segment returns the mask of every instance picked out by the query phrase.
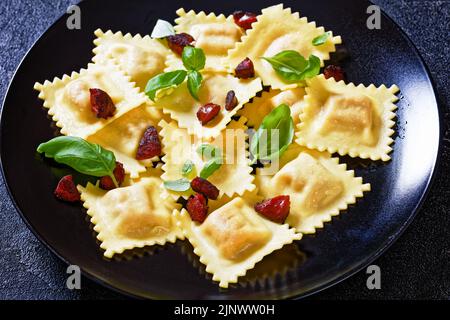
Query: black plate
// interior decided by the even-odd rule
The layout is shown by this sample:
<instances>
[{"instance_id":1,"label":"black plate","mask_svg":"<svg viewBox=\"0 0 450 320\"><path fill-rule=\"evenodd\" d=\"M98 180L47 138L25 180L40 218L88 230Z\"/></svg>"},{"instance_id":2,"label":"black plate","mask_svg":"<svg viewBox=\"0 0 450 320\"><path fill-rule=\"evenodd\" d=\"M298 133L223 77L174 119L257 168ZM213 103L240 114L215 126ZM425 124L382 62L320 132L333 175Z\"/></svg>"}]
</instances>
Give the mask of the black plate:
<instances>
[{"instance_id":1,"label":"black plate","mask_svg":"<svg viewBox=\"0 0 450 320\"><path fill-rule=\"evenodd\" d=\"M112 288L134 296L153 298L280 298L306 296L341 281L367 265L385 251L404 230L411 221L424 199L431 180L438 154L440 129L438 106L428 72L415 48L402 31L390 19L383 15L380 30L368 30L366 24L368 3L361 1L282 1L288 6L342 36L350 58L340 62L346 70L348 79L356 83L397 85L401 88L394 148L391 161L385 164L341 158L372 184L372 191L361 201L313 235L305 237L297 246L307 258L283 277L274 277L270 283L253 287L234 286L228 290L219 290L217 285L207 278L192 255L189 244L181 242L145 253L145 257L108 261L103 258L85 214L79 206L70 206L54 199L52 192L57 182L48 165L36 160L35 149L38 144L53 137L55 130L51 125L33 87L35 80L41 82L86 66L91 58L93 31L98 28L135 33L149 33L158 18L169 20L175 19L175 10L180 7L230 14L236 9L255 11L280 1L259 1L253 4L233 0L223 1L136 1L104 0L81 2L82 29L73 31L66 29L66 17L62 17L40 38L30 51L15 74L4 103L1 121L1 156L3 172L10 193L19 212L36 236L64 261L79 265L86 275Z\"/></svg>"}]
</instances>

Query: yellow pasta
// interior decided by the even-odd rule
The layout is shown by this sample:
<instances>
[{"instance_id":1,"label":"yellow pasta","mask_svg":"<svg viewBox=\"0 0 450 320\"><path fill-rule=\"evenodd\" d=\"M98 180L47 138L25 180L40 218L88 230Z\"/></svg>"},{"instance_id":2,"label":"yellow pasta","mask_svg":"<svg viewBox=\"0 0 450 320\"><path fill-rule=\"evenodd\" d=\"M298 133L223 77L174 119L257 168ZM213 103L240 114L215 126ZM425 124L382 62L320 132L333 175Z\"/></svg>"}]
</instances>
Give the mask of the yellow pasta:
<instances>
[{"instance_id":1,"label":"yellow pasta","mask_svg":"<svg viewBox=\"0 0 450 320\"><path fill-rule=\"evenodd\" d=\"M104 33L101 29L97 29L94 33L97 37L94 41L95 47L93 51L95 55L93 61L97 63L104 63L111 60L117 64L143 92L149 79L163 72L166 66L166 61L167 57L170 53L169 49L164 46L162 41L151 38L147 35L143 37L139 34L133 36L129 33L124 35L120 32L114 33L110 30Z\"/></svg>"},{"instance_id":2,"label":"yellow pasta","mask_svg":"<svg viewBox=\"0 0 450 320\"><path fill-rule=\"evenodd\" d=\"M90 142L98 144L114 153L117 160L123 164L126 173L130 174L131 178L137 178L139 174L146 171L146 167L150 167L154 161L158 161L160 157L156 157L146 160L136 160L136 154L139 143L146 129L150 126L156 127L162 116L162 112L158 109L147 104L144 104L130 111L106 126L94 134L86 138Z\"/></svg>"},{"instance_id":3,"label":"yellow pasta","mask_svg":"<svg viewBox=\"0 0 450 320\"><path fill-rule=\"evenodd\" d=\"M315 22L310 22L304 17L300 18L298 13L292 13L290 8L283 9L283 5L279 4L262 10L262 14L257 17L257 22L253 23L252 27L242 39L233 49L229 50L225 63L229 70L231 71L243 60L248 56L253 62L256 74L262 79L264 85L269 85L274 89L286 89L296 87L297 83L288 83L276 74L269 62L265 61L260 57L271 57L285 50L294 50L298 52L307 59L310 55L314 55L320 58L322 67L324 61L330 58L330 53L335 51L335 45L341 43L341 37L331 35L323 45L315 46L311 43L313 39L325 33L324 27L316 27Z\"/></svg>"},{"instance_id":4,"label":"yellow pasta","mask_svg":"<svg viewBox=\"0 0 450 320\"><path fill-rule=\"evenodd\" d=\"M85 138L93 134L111 122L127 112L143 104L147 99L131 81L129 77L124 75L114 64L89 64L87 69L81 69L80 73L74 72L70 76L64 75L62 79L56 78L51 82L47 80L42 84L38 83L34 85L35 90L39 90L39 98L45 101L43 106L48 109L48 112L61 130L61 134ZM116 106L116 111L113 116L107 119L98 119L91 110L90 97L89 88L98 88L108 93Z\"/></svg>"},{"instance_id":5,"label":"yellow pasta","mask_svg":"<svg viewBox=\"0 0 450 320\"><path fill-rule=\"evenodd\" d=\"M298 88L290 89L283 91L276 90L264 91L260 97L255 97L252 102L245 105L238 113L240 115L248 119L247 125L251 127L258 128L262 122L265 116L271 112L275 108L282 104L287 104L291 110L291 116L295 126L301 121L299 117L304 104L305 89L300 87Z\"/></svg>"},{"instance_id":6,"label":"yellow pasta","mask_svg":"<svg viewBox=\"0 0 450 320\"><path fill-rule=\"evenodd\" d=\"M178 225L182 230L194 248L194 253L199 256L200 262L206 265L206 272L211 273L214 281L218 281L220 287L227 288L230 283L236 283L239 277L245 275L248 270L253 268L255 264L272 252L281 248L285 245L301 238L301 234L296 234L293 229L289 229L287 224L282 225L269 221L261 216L253 210L254 199L250 197L243 198L237 197L230 202L210 213L202 224L197 224L191 220L186 210L175 211L175 216L178 221Z\"/></svg>"},{"instance_id":7,"label":"yellow pasta","mask_svg":"<svg viewBox=\"0 0 450 320\"><path fill-rule=\"evenodd\" d=\"M196 13L192 10L186 12L182 7L176 12L179 17L175 20L176 24L175 29L177 33L189 33L195 40L195 47L203 49L206 56L206 62L205 69L210 70L216 70L225 71L222 61L227 55L228 50L234 47L235 43L239 41L242 35L242 31L234 22L232 16L225 17L223 14L216 16L213 12L207 15L203 11ZM178 60L180 68L182 65L181 60Z\"/></svg>"},{"instance_id":8,"label":"yellow pasta","mask_svg":"<svg viewBox=\"0 0 450 320\"><path fill-rule=\"evenodd\" d=\"M163 245L167 242L173 242L184 237L177 225L171 212L179 207L174 200L168 199L163 202L160 197L161 189L160 169L151 170L151 174L133 183L129 186L106 191L89 183L86 187L78 186L84 206L91 217L91 222L95 225L94 230L98 233L97 237L101 242L100 247L105 250L104 255L109 258L116 254L120 254L126 250L159 244Z\"/></svg>"},{"instance_id":9,"label":"yellow pasta","mask_svg":"<svg viewBox=\"0 0 450 320\"><path fill-rule=\"evenodd\" d=\"M324 222L330 222L333 216L337 216L341 210L345 210L349 204L354 204L357 198L363 196L363 191L370 191L370 184L363 184L362 178L354 177L354 170L347 171L345 164L339 164L338 158L332 158L329 153L310 150L292 144L280 159L279 164L280 168L275 174L269 173L264 169L257 170L256 183L259 194L265 198L269 198L281 195L290 195L290 212L287 218L286 223L295 228L297 232L306 233L314 233L316 228L322 228Z\"/></svg>"},{"instance_id":10,"label":"yellow pasta","mask_svg":"<svg viewBox=\"0 0 450 320\"><path fill-rule=\"evenodd\" d=\"M164 156L162 159L164 163L163 167L164 173L161 178L165 181L171 181L183 178L182 171L182 167L187 161L191 161L195 167L190 177L194 177L199 174L208 159L200 155L196 150L204 143L218 147L221 151L224 162L219 169L212 174L207 180L213 183L220 191L220 196L225 195L230 197L236 194L241 195L246 191L252 191L255 187L253 183L254 176L251 173L252 169L249 164L246 137L246 132L245 119L243 117L238 121L232 121L228 127L215 140L200 140L188 134L186 129L181 129L177 127L175 122L168 123L164 121L160 122ZM167 192L177 199L180 195L186 197L191 193L178 193L171 191Z\"/></svg>"},{"instance_id":11,"label":"yellow pasta","mask_svg":"<svg viewBox=\"0 0 450 320\"><path fill-rule=\"evenodd\" d=\"M301 122L298 126L297 137L298 144L322 151L326 150L331 153L337 152L341 155L348 155L352 157L369 158L373 160L389 161L390 157L393 129L396 107L394 103L399 99L395 96L399 89L394 85L388 89L383 85L377 88L373 84L368 87L361 85L356 86L351 83L346 85L343 81L337 82L332 78L328 79L321 75L307 81L308 85L306 89L305 106L300 116Z\"/></svg>"},{"instance_id":12,"label":"yellow pasta","mask_svg":"<svg viewBox=\"0 0 450 320\"><path fill-rule=\"evenodd\" d=\"M198 137L203 138L213 138L217 137L230 121L239 109L262 89L260 78L245 80L239 79L224 73L207 71L209 72L202 72L204 79L198 94L199 96L199 101L195 100L189 92L186 82L174 89L168 94L158 99L155 103L156 106L162 108L165 113L170 114L171 118L177 121L179 127L187 129L189 134L194 134ZM214 103L222 106L219 114L214 119L204 126L201 124L196 115L199 108L208 103ZM239 103L232 111L227 111L224 107L226 95L229 90L234 90Z\"/></svg>"}]
</instances>

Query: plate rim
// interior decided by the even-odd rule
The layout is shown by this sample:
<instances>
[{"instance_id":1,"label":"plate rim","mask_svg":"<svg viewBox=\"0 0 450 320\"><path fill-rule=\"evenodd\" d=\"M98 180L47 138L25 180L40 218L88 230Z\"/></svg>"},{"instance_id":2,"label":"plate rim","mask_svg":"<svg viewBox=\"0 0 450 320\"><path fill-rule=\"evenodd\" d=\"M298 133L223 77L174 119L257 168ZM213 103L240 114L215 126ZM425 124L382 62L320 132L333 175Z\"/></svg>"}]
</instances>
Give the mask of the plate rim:
<instances>
[{"instance_id":1,"label":"plate rim","mask_svg":"<svg viewBox=\"0 0 450 320\"><path fill-rule=\"evenodd\" d=\"M376 253L370 256L348 271L332 280L317 287L298 294L291 295L281 294L279 299L290 299L297 300L312 296L338 284L344 281L358 273L373 262L379 258L399 239L409 226L422 208L432 189L436 175L440 167L442 151L443 123L442 112L440 108L442 104L437 93L436 85L429 68L415 44L397 22L392 18L380 7L382 15L396 27L412 48L418 58L421 65L425 71L434 96L434 103L437 111L439 127L438 130L438 144L434 159L434 163L426 183L425 189L408 218L392 236L385 240ZM0 170L8 196L15 209L27 227L36 238L51 252L59 259L67 265L72 265L70 259L64 257L59 253L49 244L46 241L39 231L34 228L23 213L13 195L9 186L4 169L2 157L3 153L2 148L2 140L0 137ZM63 13L60 17L54 20L30 46L14 71L6 90L2 103L2 107L0 111L0 133L4 125L3 111L11 91L10 90L17 74L30 53L46 34L58 25L61 20L65 17L66 13ZM142 296L129 291L126 291L105 281L91 273L80 268L81 274L90 280L112 291L123 295L127 297L138 299L165 299L152 294L146 296ZM375 5L372 1L366 0L367 3ZM80 0L77 4L84 2L84 0Z\"/></svg>"}]
</instances>

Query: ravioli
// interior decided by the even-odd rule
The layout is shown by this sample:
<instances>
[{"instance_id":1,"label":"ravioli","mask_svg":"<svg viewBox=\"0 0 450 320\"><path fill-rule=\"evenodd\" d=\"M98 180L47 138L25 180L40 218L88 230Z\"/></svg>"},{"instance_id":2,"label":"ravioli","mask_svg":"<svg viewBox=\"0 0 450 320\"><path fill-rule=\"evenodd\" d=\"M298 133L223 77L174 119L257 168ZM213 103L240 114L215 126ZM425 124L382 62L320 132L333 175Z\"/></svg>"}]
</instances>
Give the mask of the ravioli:
<instances>
[{"instance_id":1,"label":"ravioli","mask_svg":"<svg viewBox=\"0 0 450 320\"><path fill-rule=\"evenodd\" d=\"M298 83L290 83L285 81L275 72L270 63L260 58L263 57L271 57L285 50L293 50L298 51L301 55L307 59L311 55L317 56L321 61L321 66L324 66L324 61L330 59L330 53L336 50L335 45L341 43L341 37L331 35L324 44L317 46L312 45L313 39L324 34L326 30L322 27L316 27L316 22L310 22L304 17L300 18L298 13L292 13L290 8L283 9L283 5L279 4L262 10L262 14L257 17L257 22L253 23L252 27L236 46L228 52L228 55L224 62L230 72L243 60L248 57L252 60L255 70L257 76L261 77L264 85L273 87L271 89L280 89L284 90L298 86Z\"/></svg>"},{"instance_id":2,"label":"ravioli","mask_svg":"<svg viewBox=\"0 0 450 320\"><path fill-rule=\"evenodd\" d=\"M249 163L246 139L247 136L245 123L246 119L240 117L239 121L232 121L227 128L214 140L202 140L188 134L186 129L182 129L178 128L175 122L168 123L164 120L160 122L163 150L165 155L162 159L164 163L163 167L164 173L161 178L165 181L173 181L183 178L182 171L182 167L187 161L191 161L195 167L191 175L194 177L200 173L208 159L200 155L196 150L203 144L208 144L216 147L220 149L223 157L223 165L207 179L220 190L220 196L226 195L230 197L236 194L241 195L246 191L252 191L255 187L253 183L254 177L251 173L252 169ZM190 193L180 193L167 190L172 197L178 198L180 195L186 198Z\"/></svg>"},{"instance_id":3,"label":"ravioli","mask_svg":"<svg viewBox=\"0 0 450 320\"><path fill-rule=\"evenodd\" d=\"M146 167L152 166L152 163L158 161L160 157L155 157L151 159L143 160L136 160L136 155L139 143L146 129L150 126L156 127L162 116L162 112L154 107L147 104L144 104L139 107L132 110L110 123L94 134L86 138L90 142L98 144L111 151L115 154L117 160L123 164L126 173L130 174L130 178L137 178L139 174L146 171Z\"/></svg>"},{"instance_id":4,"label":"ravioli","mask_svg":"<svg viewBox=\"0 0 450 320\"><path fill-rule=\"evenodd\" d=\"M189 33L195 40L195 46L202 49L205 52L206 60L205 70L212 70L225 71L222 61L227 55L228 50L234 47L236 42L240 41L242 35L242 31L234 22L232 16L225 17L223 14L217 16L213 13L206 15L203 11L196 13L192 10L186 12L182 7L176 12L179 17L175 20L176 24L175 29L177 33ZM179 67L182 68L182 62L178 58Z\"/></svg>"},{"instance_id":5,"label":"ravioli","mask_svg":"<svg viewBox=\"0 0 450 320\"><path fill-rule=\"evenodd\" d=\"M174 242L185 237L177 226L172 213L178 206L174 200L161 201L160 195L162 191L159 170L155 169L150 175L144 177L128 186L107 191L101 189L89 183L86 187L78 186L84 206L87 210L87 214L91 217L91 222L95 225L94 230L98 233L97 237L101 242L100 247L105 250L104 256L110 258L116 254L120 254L129 249L155 245L156 244L163 245L167 242Z\"/></svg>"},{"instance_id":6,"label":"ravioli","mask_svg":"<svg viewBox=\"0 0 450 320\"><path fill-rule=\"evenodd\" d=\"M164 113L170 114L171 118L177 121L179 127L187 129L189 134L193 134L200 138L213 138L217 137L230 121L239 109L259 92L262 88L261 82L259 78L247 80L239 79L225 73L206 71L202 73L204 79L198 94L199 96L199 101L195 100L189 92L186 82L173 89L170 93L156 100L155 106L162 108ZM204 126L200 122L197 118L196 114L199 108L208 103L214 103L221 106L220 112L214 119ZM227 92L234 89L239 104L231 111L225 110L224 105Z\"/></svg>"},{"instance_id":7,"label":"ravioli","mask_svg":"<svg viewBox=\"0 0 450 320\"><path fill-rule=\"evenodd\" d=\"M79 73L73 72L71 76L65 75L61 79L56 78L51 82L47 80L42 84L38 83L34 84L34 89L39 91L39 98L45 101L43 106L48 109L48 113L56 123L61 130L61 134L85 138L102 129L107 124L120 117L120 116L144 103L147 99L131 81L129 77L125 75L113 64L89 64L87 69L82 69ZM108 93L116 107L116 111L114 115L107 119L98 119L91 110L90 97L89 88L98 88Z\"/></svg>"},{"instance_id":8,"label":"ravioli","mask_svg":"<svg viewBox=\"0 0 450 320\"><path fill-rule=\"evenodd\" d=\"M393 150L390 146L393 141L391 137L394 132L395 104L398 99L395 95L399 90L395 84L389 88L383 85L377 88L373 84L368 87L361 85L356 86L351 83L346 85L343 81L337 82L333 79L326 79L322 74L307 81L308 85L306 89L305 106L300 116L301 122L298 126L297 139L298 144L322 151L326 150L331 153L337 152L342 155L386 161L390 160L389 153Z\"/></svg>"},{"instance_id":9,"label":"ravioli","mask_svg":"<svg viewBox=\"0 0 450 320\"><path fill-rule=\"evenodd\" d=\"M257 186L259 194L265 198L270 198L280 195L290 195L290 213L287 218L286 223L295 228L297 232L306 233L314 233L316 228L322 228L324 222L330 222L333 216L337 216L341 210L345 210L349 204L354 204L357 197L363 197L363 191L370 191L370 184L363 184L362 178L354 176L354 170L346 170L346 164L339 164L338 158L332 158L329 153L306 149L292 144L281 158L279 163L280 169L274 174L269 173L262 169L257 170L255 182Z\"/></svg>"},{"instance_id":10,"label":"ravioli","mask_svg":"<svg viewBox=\"0 0 450 320\"><path fill-rule=\"evenodd\" d=\"M131 79L139 87L141 91L145 91L145 87L149 79L163 72L166 66L166 60L170 53L169 49L166 48L161 41L151 38L147 35L143 37L139 34L133 36L129 33L123 35L122 32L113 33L110 29L105 34L101 29L97 29L94 33L97 37L94 41L95 47L93 51L95 55L92 60L97 63L104 63L110 60L114 61Z\"/></svg>"},{"instance_id":11,"label":"ravioli","mask_svg":"<svg viewBox=\"0 0 450 320\"><path fill-rule=\"evenodd\" d=\"M230 283L236 283L239 277L245 275L248 270L270 253L281 248L285 245L301 238L301 234L297 234L285 224L281 225L270 221L259 215L253 208L252 198L245 198L237 197L223 206L211 212L202 224L193 223L185 208L180 212L175 210L175 216L184 233L194 248L194 253L199 256L200 262L206 265L206 272L211 273L214 281L218 281L220 287L227 288Z\"/></svg>"},{"instance_id":12,"label":"ravioli","mask_svg":"<svg viewBox=\"0 0 450 320\"><path fill-rule=\"evenodd\" d=\"M255 128L259 128L265 116L271 112L275 108L282 104L287 104L291 110L291 116L295 126L301 121L299 117L304 104L305 89L300 87L298 88L290 89L283 91L277 90L263 91L261 97L255 97L252 102L245 105L237 114L248 119L247 125Z\"/></svg>"}]
</instances>

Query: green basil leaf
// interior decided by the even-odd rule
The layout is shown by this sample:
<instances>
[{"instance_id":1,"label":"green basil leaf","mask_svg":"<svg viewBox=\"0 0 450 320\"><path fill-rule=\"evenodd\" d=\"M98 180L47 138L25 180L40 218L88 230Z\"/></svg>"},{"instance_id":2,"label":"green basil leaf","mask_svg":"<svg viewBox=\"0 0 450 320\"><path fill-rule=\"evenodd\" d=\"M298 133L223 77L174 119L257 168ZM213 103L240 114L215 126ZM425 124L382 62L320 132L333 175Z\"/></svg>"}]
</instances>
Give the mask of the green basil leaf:
<instances>
[{"instance_id":1,"label":"green basil leaf","mask_svg":"<svg viewBox=\"0 0 450 320\"><path fill-rule=\"evenodd\" d=\"M184 178L183 178L181 179L180 179L172 181L164 181L164 187L169 190L177 192L182 192L186 191L190 189L190 182L188 179Z\"/></svg>"},{"instance_id":2,"label":"green basil leaf","mask_svg":"<svg viewBox=\"0 0 450 320\"><path fill-rule=\"evenodd\" d=\"M254 158L254 162L258 159L265 161L273 160L277 157L280 157L292 142L294 135L294 125L293 120L290 114L290 108L285 104L281 104L267 115L266 115L257 131L253 136L250 145L250 151ZM277 141L272 141L272 139L278 137Z\"/></svg>"},{"instance_id":3,"label":"green basil leaf","mask_svg":"<svg viewBox=\"0 0 450 320\"><path fill-rule=\"evenodd\" d=\"M187 160L183 165L182 170L182 175L186 177L190 175L191 172L195 169L195 165L194 164L191 160Z\"/></svg>"},{"instance_id":4,"label":"green basil leaf","mask_svg":"<svg viewBox=\"0 0 450 320\"><path fill-rule=\"evenodd\" d=\"M201 48L197 48L190 46L185 46L182 53L182 60L183 64L187 70L192 70L199 71L203 69L205 65L206 59L205 55L202 49Z\"/></svg>"},{"instance_id":5,"label":"green basil leaf","mask_svg":"<svg viewBox=\"0 0 450 320\"><path fill-rule=\"evenodd\" d=\"M317 57L313 55L311 55L308 60L308 65L303 72L302 77L303 75L303 79L311 78L319 74L321 66L320 65L321 63L320 58Z\"/></svg>"},{"instance_id":6,"label":"green basil leaf","mask_svg":"<svg viewBox=\"0 0 450 320\"><path fill-rule=\"evenodd\" d=\"M39 145L36 152L44 153L46 157L54 158L56 162L67 165L79 172L83 174L99 177L104 176L109 176L114 177L113 172L116 165L116 161L114 153L101 147L100 145L94 144L77 137L65 136L60 136Z\"/></svg>"},{"instance_id":7,"label":"green basil leaf","mask_svg":"<svg viewBox=\"0 0 450 320\"><path fill-rule=\"evenodd\" d=\"M203 78L200 72L196 71L189 71L188 74L188 79L187 83L188 89L191 95L197 100L199 100L198 96L198 92L200 88Z\"/></svg>"},{"instance_id":8,"label":"green basil leaf","mask_svg":"<svg viewBox=\"0 0 450 320\"><path fill-rule=\"evenodd\" d=\"M188 73L184 70L177 70L157 75L149 80L146 86L145 91L146 95L153 101L155 100L155 95L157 91L162 89L172 87L181 84L185 79Z\"/></svg>"},{"instance_id":9,"label":"green basil leaf","mask_svg":"<svg viewBox=\"0 0 450 320\"><path fill-rule=\"evenodd\" d=\"M220 148L210 144L203 144L199 146L196 151L201 157L205 157L207 159L217 158L221 157L221 152Z\"/></svg>"},{"instance_id":10,"label":"green basil leaf","mask_svg":"<svg viewBox=\"0 0 450 320\"><path fill-rule=\"evenodd\" d=\"M290 50L286 50L279 53L272 57L261 57L270 63L275 71L280 76L284 79L291 82L297 82L316 75L320 72L320 59L313 55L307 60L296 51ZM319 62L319 70L316 69L316 64L318 58ZM313 73L317 71L314 75Z\"/></svg>"},{"instance_id":11,"label":"green basil leaf","mask_svg":"<svg viewBox=\"0 0 450 320\"><path fill-rule=\"evenodd\" d=\"M221 167L222 163L222 158L218 157L211 159L205 163L204 167L203 168L200 173L200 177L204 179L206 179L210 177L213 173Z\"/></svg>"},{"instance_id":12,"label":"green basil leaf","mask_svg":"<svg viewBox=\"0 0 450 320\"><path fill-rule=\"evenodd\" d=\"M152 38L164 38L171 35L174 35L175 33L174 27L168 22L164 20L160 19L158 19L152 32L151 35Z\"/></svg>"},{"instance_id":13,"label":"green basil leaf","mask_svg":"<svg viewBox=\"0 0 450 320\"><path fill-rule=\"evenodd\" d=\"M330 31L325 33L313 39L312 42L313 46L318 46L323 44L326 43L327 40L331 35Z\"/></svg>"}]
</instances>

